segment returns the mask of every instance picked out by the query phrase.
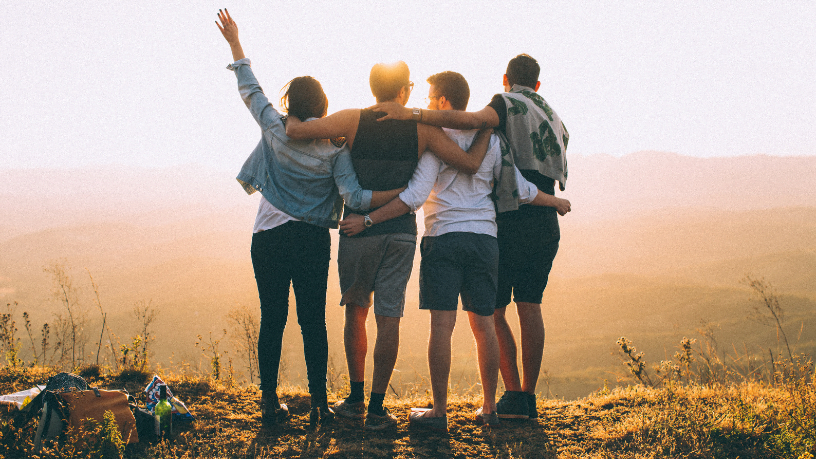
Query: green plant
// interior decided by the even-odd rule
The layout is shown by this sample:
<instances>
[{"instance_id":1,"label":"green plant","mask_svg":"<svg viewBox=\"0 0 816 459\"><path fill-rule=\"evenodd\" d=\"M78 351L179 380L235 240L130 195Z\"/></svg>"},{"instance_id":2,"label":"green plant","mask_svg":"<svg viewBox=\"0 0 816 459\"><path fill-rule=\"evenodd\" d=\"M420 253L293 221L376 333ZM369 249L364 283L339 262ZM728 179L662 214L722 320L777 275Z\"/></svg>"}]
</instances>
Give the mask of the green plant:
<instances>
[{"instance_id":1,"label":"green plant","mask_svg":"<svg viewBox=\"0 0 816 459\"><path fill-rule=\"evenodd\" d=\"M133 351L139 355L134 358L137 363L135 367L143 371L147 371L148 361L148 345L154 338L150 333L149 328L156 318L157 314L156 310L152 307L152 300L146 303L143 301L138 302L134 308L134 314L138 323L140 324L140 334L136 336L140 337L140 346L134 346Z\"/></svg>"},{"instance_id":2,"label":"green plant","mask_svg":"<svg viewBox=\"0 0 816 459\"><path fill-rule=\"evenodd\" d=\"M41 353L43 361L43 364L53 363L53 359L57 351L56 346L51 355L51 359L47 359L47 352L49 348L50 327L48 323L44 323L41 330Z\"/></svg>"},{"instance_id":3,"label":"green plant","mask_svg":"<svg viewBox=\"0 0 816 459\"><path fill-rule=\"evenodd\" d=\"M781 336L786 348L789 360L793 362L793 356L787 336L782 325L784 318L784 311L779 302L779 298L771 284L762 278L757 278L747 275L742 282L748 286L756 297L760 300L760 304L755 304L753 308L754 312L750 317L754 320L760 323L768 326L775 327L777 334L777 340Z\"/></svg>"},{"instance_id":4,"label":"green plant","mask_svg":"<svg viewBox=\"0 0 816 459\"><path fill-rule=\"evenodd\" d=\"M95 297L95 302L102 318L102 323L96 355L96 365L98 366L104 334L107 330L108 336L108 343L113 343L110 329L107 326L107 314L104 312L100 298L98 286L94 280L89 270L86 268ZM110 348L114 362L117 361L115 351L112 346L105 346Z\"/></svg>"},{"instance_id":5,"label":"green plant","mask_svg":"<svg viewBox=\"0 0 816 459\"><path fill-rule=\"evenodd\" d=\"M808 454L816 454L816 388L814 382L815 376L813 362L810 358L798 357L794 361L797 373L801 376L794 378L780 378L780 385L787 396L787 403L775 406L776 416L778 420L777 428L769 442L777 448L789 454L793 457L804 457Z\"/></svg>"},{"instance_id":6,"label":"green plant","mask_svg":"<svg viewBox=\"0 0 816 459\"><path fill-rule=\"evenodd\" d=\"M624 359L624 364L628 367L632 375L636 377L641 383L649 387L655 387L650 377L646 368L646 364L643 358L643 352L638 353L632 342L625 337L621 337L617 342L617 343L621 350L628 359Z\"/></svg>"},{"instance_id":7,"label":"green plant","mask_svg":"<svg viewBox=\"0 0 816 459\"><path fill-rule=\"evenodd\" d=\"M120 458L124 455L125 443L122 438L120 430L116 422L113 412L108 410L104 413L103 420L101 427L101 431L99 449L99 458Z\"/></svg>"},{"instance_id":8,"label":"green plant","mask_svg":"<svg viewBox=\"0 0 816 459\"><path fill-rule=\"evenodd\" d=\"M77 368L77 361L84 361L84 348L87 340L84 331L87 320L86 315L79 302L77 290L73 286L72 280L64 265L57 263L43 271L51 274L54 282L54 297L64 305L67 317L57 313L56 330L59 337L59 347L62 351L60 363L65 364L68 357L67 353L70 349L70 369Z\"/></svg>"},{"instance_id":9,"label":"green plant","mask_svg":"<svg viewBox=\"0 0 816 459\"><path fill-rule=\"evenodd\" d=\"M7 312L0 314L0 343L8 366L15 369L22 365L22 361L19 357L19 353L21 346L20 339L15 336L17 331L16 324L13 318L14 312L14 307L10 303L6 305ZM18 305L15 301L14 306Z\"/></svg>"},{"instance_id":10,"label":"green plant","mask_svg":"<svg viewBox=\"0 0 816 459\"><path fill-rule=\"evenodd\" d=\"M221 337L222 338L214 339L211 331L209 334L209 338L207 342L205 342L201 334L197 335L197 340L195 344L196 347L200 347L204 356L209 358L210 362L211 376L216 381L220 379L221 359L221 353L219 350L220 341L227 335L227 330L223 328L223 333Z\"/></svg>"}]
</instances>

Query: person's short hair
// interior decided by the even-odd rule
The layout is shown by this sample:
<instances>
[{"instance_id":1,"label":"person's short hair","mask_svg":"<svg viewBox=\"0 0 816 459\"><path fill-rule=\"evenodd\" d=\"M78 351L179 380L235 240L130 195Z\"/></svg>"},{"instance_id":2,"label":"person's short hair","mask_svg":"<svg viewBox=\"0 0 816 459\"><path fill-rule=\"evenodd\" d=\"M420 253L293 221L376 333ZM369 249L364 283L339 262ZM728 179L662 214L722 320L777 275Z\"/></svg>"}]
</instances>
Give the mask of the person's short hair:
<instances>
[{"instance_id":1,"label":"person's short hair","mask_svg":"<svg viewBox=\"0 0 816 459\"><path fill-rule=\"evenodd\" d=\"M536 83L539 81L540 67L537 61L532 57L526 54L520 54L509 61L506 72L508 82L511 87L516 84L532 88L535 88Z\"/></svg>"},{"instance_id":2,"label":"person's short hair","mask_svg":"<svg viewBox=\"0 0 816 459\"><path fill-rule=\"evenodd\" d=\"M306 76L293 78L284 88L285 92L281 99L281 105L288 114L303 120L310 118L321 118L327 114L328 101L320 83L312 77Z\"/></svg>"},{"instance_id":3,"label":"person's short hair","mask_svg":"<svg viewBox=\"0 0 816 459\"><path fill-rule=\"evenodd\" d=\"M410 84L410 72L406 63L401 61L390 64L377 63L373 66L370 73L370 88L378 103L392 100L398 96L401 88Z\"/></svg>"},{"instance_id":4,"label":"person's short hair","mask_svg":"<svg viewBox=\"0 0 816 459\"><path fill-rule=\"evenodd\" d=\"M461 74L451 71L446 71L429 76L427 82L435 87L438 96L444 96L450 103L454 110L466 110L470 95L469 86L466 80Z\"/></svg>"}]
</instances>

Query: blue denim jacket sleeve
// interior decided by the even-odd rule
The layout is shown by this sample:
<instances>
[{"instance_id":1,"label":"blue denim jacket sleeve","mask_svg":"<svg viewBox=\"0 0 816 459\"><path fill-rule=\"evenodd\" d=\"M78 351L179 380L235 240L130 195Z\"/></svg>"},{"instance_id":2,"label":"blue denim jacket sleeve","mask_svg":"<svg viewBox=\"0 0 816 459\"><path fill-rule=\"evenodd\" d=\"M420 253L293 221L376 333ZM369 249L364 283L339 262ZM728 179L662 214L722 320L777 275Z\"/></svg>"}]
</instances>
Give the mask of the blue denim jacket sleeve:
<instances>
[{"instance_id":1,"label":"blue denim jacket sleeve","mask_svg":"<svg viewBox=\"0 0 816 459\"><path fill-rule=\"evenodd\" d=\"M349 151L345 149L333 158L333 176L339 192L347 206L355 210L366 210L370 208L371 200L373 194L371 190L363 190L359 184L358 179L354 170Z\"/></svg>"},{"instance_id":2,"label":"blue denim jacket sleeve","mask_svg":"<svg viewBox=\"0 0 816 459\"><path fill-rule=\"evenodd\" d=\"M280 122L281 114L272 106L255 77L250 65L250 61L247 57L229 65L228 69L233 70L237 77L240 96L261 128L265 131L273 122Z\"/></svg>"}]
</instances>

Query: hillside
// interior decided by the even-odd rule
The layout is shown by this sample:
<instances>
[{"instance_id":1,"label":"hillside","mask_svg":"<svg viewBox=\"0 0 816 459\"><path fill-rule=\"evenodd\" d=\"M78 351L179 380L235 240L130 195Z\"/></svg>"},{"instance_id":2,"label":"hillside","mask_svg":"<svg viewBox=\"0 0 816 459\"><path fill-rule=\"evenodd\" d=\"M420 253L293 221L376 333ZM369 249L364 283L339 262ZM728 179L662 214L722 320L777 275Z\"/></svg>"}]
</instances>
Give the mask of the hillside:
<instances>
[{"instance_id":1,"label":"hillside","mask_svg":"<svg viewBox=\"0 0 816 459\"><path fill-rule=\"evenodd\" d=\"M662 153L639 153L620 158L575 155L571 162L572 177L567 192L575 210L562 220L562 243L544 300L547 343L540 391L563 398L581 397L623 376L615 342L621 335L633 340L653 364L674 353L684 335L704 342L698 330L712 329L721 354L764 354L778 345L773 329L747 320L754 304L749 290L739 282L748 274L766 277L781 295L787 327L799 351L816 350L814 307L816 302L816 203L811 184L816 182L816 158L753 157L701 159ZM220 337L229 324L224 316L239 304L257 312L258 302L248 249L257 196L247 197L229 174L193 168L182 171L0 171L3 215L11 215L0 241L0 303L15 303L18 325L23 311L29 312L35 331L63 310L53 295L53 278L42 269L64 264L88 318L88 343L96 343L101 324L88 271L96 282L109 325L123 345L140 331L131 311L138 304L149 304L159 314L151 327L151 360L163 366L189 365L207 371L206 359L194 345L197 335ZM402 348L393 383L399 392L426 380L427 313L417 310L417 265L408 290ZM331 263L327 315L333 372L343 374L342 321L335 263ZM476 381L474 345L466 325L455 329L456 351L452 384L467 388ZM286 329L287 378L297 384L305 374L299 330L294 322ZM230 332L220 344L239 372L244 366L231 341L239 339ZM38 175L59 186L52 189L30 187ZM759 174L774 186L755 187ZM109 187L104 178L116 175L118 187ZM637 193L624 184L638 182Z\"/></svg>"},{"instance_id":2,"label":"hillside","mask_svg":"<svg viewBox=\"0 0 816 459\"><path fill-rule=\"evenodd\" d=\"M374 433L363 430L361 422L338 419L311 430L308 423L309 396L298 389L282 390L280 399L290 407L291 419L277 426L262 426L257 403L260 394L254 389L235 389L200 379L164 375L166 382L197 418L193 423L176 427L175 441L156 444L141 442L127 448L127 458L208 457L274 458L285 457L349 459L354 458L483 458L526 459L624 457L633 459L690 457L701 458L809 458L815 453L816 394L812 385L791 381L790 389L764 387L749 383L726 387L675 386L667 389L648 389L641 386L602 391L574 401L538 400L539 419L503 422L496 428L482 427L473 421L473 413L481 401L470 395L452 394L449 400L447 435L410 428L406 418L412 407L429 405L429 396L415 394L397 399L390 397L385 402L400 421L395 429ZM37 422L32 421L17 432L7 429L8 415L0 414L0 452L6 458L31 457L31 439ZM0 394L42 381L48 374L39 369L23 376L0 369ZM110 376L90 383L115 390L125 387L138 398L142 397L140 383L124 383ZM41 457L89 457L86 450L45 450Z\"/></svg>"}]
</instances>

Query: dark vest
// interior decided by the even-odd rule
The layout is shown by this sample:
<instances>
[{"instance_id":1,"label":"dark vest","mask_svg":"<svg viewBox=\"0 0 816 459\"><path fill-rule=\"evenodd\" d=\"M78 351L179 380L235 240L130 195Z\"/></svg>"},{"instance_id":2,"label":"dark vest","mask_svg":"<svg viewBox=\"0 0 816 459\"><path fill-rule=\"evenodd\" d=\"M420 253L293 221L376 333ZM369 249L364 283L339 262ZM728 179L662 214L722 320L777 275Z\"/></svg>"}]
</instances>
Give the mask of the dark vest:
<instances>
[{"instance_id":1,"label":"dark vest","mask_svg":"<svg viewBox=\"0 0 816 459\"><path fill-rule=\"evenodd\" d=\"M384 191L407 186L418 163L418 143L416 122L411 120L387 120L379 123L376 119L386 114L363 108L360 113L359 124L351 151L351 159L361 187L372 191ZM402 233L417 234L416 218L414 214L408 214L380 223L362 232L359 236L366 236L379 234ZM344 213L360 213L346 207Z\"/></svg>"}]
</instances>

